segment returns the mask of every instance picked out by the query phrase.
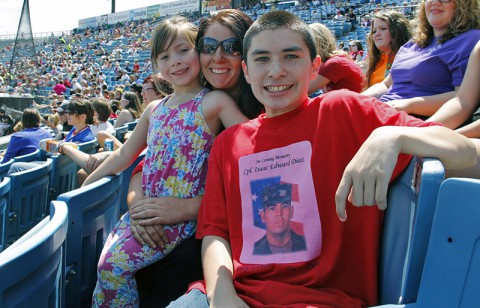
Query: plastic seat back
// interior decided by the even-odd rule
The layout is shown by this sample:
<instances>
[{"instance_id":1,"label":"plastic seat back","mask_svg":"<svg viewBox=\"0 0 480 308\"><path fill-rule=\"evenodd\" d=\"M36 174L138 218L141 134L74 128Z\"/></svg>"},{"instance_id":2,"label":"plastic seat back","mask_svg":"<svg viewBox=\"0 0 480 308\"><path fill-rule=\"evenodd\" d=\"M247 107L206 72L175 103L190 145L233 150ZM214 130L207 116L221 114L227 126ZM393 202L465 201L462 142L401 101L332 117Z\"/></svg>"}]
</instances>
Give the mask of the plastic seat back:
<instances>
[{"instance_id":1,"label":"plastic seat back","mask_svg":"<svg viewBox=\"0 0 480 308\"><path fill-rule=\"evenodd\" d=\"M7 176L9 170L11 165L13 164L15 160L13 159L8 160L10 161L0 164L0 181L4 179L3 178Z\"/></svg>"},{"instance_id":2,"label":"plastic seat back","mask_svg":"<svg viewBox=\"0 0 480 308\"><path fill-rule=\"evenodd\" d=\"M80 143L78 144L79 150L85 153L89 154L93 154L97 152L98 142L96 138L95 138L91 140L83 143Z\"/></svg>"},{"instance_id":3,"label":"plastic seat back","mask_svg":"<svg viewBox=\"0 0 480 308\"><path fill-rule=\"evenodd\" d=\"M480 179L450 178L441 185L438 197L438 201L433 223L430 240L416 307L459 307L463 308L478 307L480 302Z\"/></svg>"},{"instance_id":4,"label":"plastic seat back","mask_svg":"<svg viewBox=\"0 0 480 308\"><path fill-rule=\"evenodd\" d=\"M125 137L125 135L128 131L128 126L126 123L125 125L115 129L115 137L122 143L124 143Z\"/></svg>"},{"instance_id":5,"label":"plastic seat back","mask_svg":"<svg viewBox=\"0 0 480 308\"><path fill-rule=\"evenodd\" d=\"M105 241L119 219L119 202L121 175L106 177L91 184L63 194L58 196L58 200L66 202L69 209L69 231L67 237L67 253L66 258L67 272L66 295L66 307L80 307L81 303L91 303L91 298L96 281L97 273L97 264Z\"/></svg>"},{"instance_id":6,"label":"plastic seat back","mask_svg":"<svg viewBox=\"0 0 480 308\"><path fill-rule=\"evenodd\" d=\"M137 120L135 120L131 122L126 123L126 124L128 127L128 131L133 131L136 126L138 122L138 118Z\"/></svg>"},{"instance_id":7,"label":"plastic seat back","mask_svg":"<svg viewBox=\"0 0 480 308\"><path fill-rule=\"evenodd\" d=\"M35 161L39 160L40 156L40 149L36 149L34 152L24 155L15 157L14 160L14 162L28 162Z\"/></svg>"},{"instance_id":8,"label":"plastic seat back","mask_svg":"<svg viewBox=\"0 0 480 308\"><path fill-rule=\"evenodd\" d=\"M379 265L379 304L394 304L415 302L416 300L425 258L439 187L444 178L444 168L439 160L426 158L414 157L406 169L389 187L388 196L381 241L381 249Z\"/></svg>"},{"instance_id":9,"label":"plastic seat back","mask_svg":"<svg viewBox=\"0 0 480 308\"><path fill-rule=\"evenodd\" d=\"M0 252L3 251L6 245L5 230L8 223L8 211L7 213L9 199L10 189L10 178L6 177L0 183Z\"/></svg>"},{"instance_id":10,"label":"plastic seat back","mask_svg":"<svg viewBox=\"0 0 480 308\"><path fill-rule=\"evenodd\" d=\"M7 245L12 243L28 231L47 216L49 211L48 202L49 186L52 167L52 160L48 159L43 164L37 165L31 169L11 174L9 177L11 179L8 211L9 219L6 230Z\"/></svg>"},{"instance_id":11,"label":"plastic seat back","mask_svg":"<svg viewBox=\"0 0 480 308\"><path fill-rule=\"evenodd\" d=\"M50 183L50 189L49 200L55 200L59 195L64 193L70 191L74 190L77 186L76 180L78 167L76 163L69 157L65 155L52 155L51 158L53 162L52 165L52 171Z\"/></svg>"},{"instance_id":12,"label":"plastic seat back","mask_svg":"<svg viewBox=\"0 0 480 308\"><path fill-rule=\"evenodd\" d=\"M53 203L50 210L51 216L45 218L44 226L38 230L34 236L28 233L24 235L27 239L20 244L0 253L0 307L63 307L64 299L65 255L65 242L68 224L67 225L68 209L64 203Z\"/></svg>"}]
</instances>

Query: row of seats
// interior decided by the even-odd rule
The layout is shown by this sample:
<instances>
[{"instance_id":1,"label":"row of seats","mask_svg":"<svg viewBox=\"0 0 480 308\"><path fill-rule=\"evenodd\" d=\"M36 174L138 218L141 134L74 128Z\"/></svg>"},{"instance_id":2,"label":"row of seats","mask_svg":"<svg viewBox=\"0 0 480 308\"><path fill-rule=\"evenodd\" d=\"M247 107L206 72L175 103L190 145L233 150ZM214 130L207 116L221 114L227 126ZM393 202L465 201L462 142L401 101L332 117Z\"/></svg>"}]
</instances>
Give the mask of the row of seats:
<instances>
[{"instance_id":1,"label":"row of seats","mask_svg":"<svg viewBox=\"0 0 480 308\"><path fill-rule=\"evenodd\" d=\"M2 279L0 290L0 307L29 306L34 304L47 307L77 307L88 306L96 280L96 266L104 243L120 216L122 204L121 200L125 199L131 172L138 162L145 156L145 152L125 171L114 176L106 177L89 185L71 190L64 186L58 190L60 194L50 201L50 217L43 217L31 228L10 246L0 254L0 273L13 273L20 266L18 275L6 275L1 277L12 277L12 279ZM57 179L57 183L74 185L77 168L67 163L68 157L53 155L36 169L51 169L54 162L59 162L60 169L66 166L68 171L58 171L62 175L70 174L70 178ZM37 261L25 268L20 260L35 258ZM28 170L20 173L27 174L33 179L32 171ZM38 245L48 245L39 251ZM39 237L47 244L39 244ZM18 192L17 195L25 195L25 192ZM4 191L0 185L0 194ZM19 274L24 279L17 279ZM45 261L37 262L39 258ZM6 176L5 181L11 179Z\"/></svg>"},{"instance_id":2,"label":"row of seats","mask_svg":"<svg viewBox=\"0 0 480 308\"><path fill-rule=\"evenodd\" d=\"M480 282L477 274L480 268L480 258L478 254L480 208L477 204L480 196L480 180L466 179L444 179L444 168L438 160L415 157L401 176L390 185L381 244L381 252L379 266L379 298L381 304L403 304L398 307L474 307L480 298L475 291ZM108 234L118 219L121 194L122 174L114 176L104 178L92 184L61 195L51 205L50 219L44 220L33 229L42 236L31 237L29 232L0 255L0 306L29 305L79 307L82 301L89 302L96 278L96 266L101 249ZM48 252L43 251L42 258L54 260L26 268L16 260L36 257L39 238L46 242L57 239ZM9 275L20 265L23 279L18 280L16 275ZM68 233L64 226L66 208L68 208ZM38 297L23 296L37 292L43 295ZM66 258L64 263L60 262L62 254ZM27 288L30 293L22 293ZM37 290L51 290L42 292Z\"/></svg>"}]
</instances>

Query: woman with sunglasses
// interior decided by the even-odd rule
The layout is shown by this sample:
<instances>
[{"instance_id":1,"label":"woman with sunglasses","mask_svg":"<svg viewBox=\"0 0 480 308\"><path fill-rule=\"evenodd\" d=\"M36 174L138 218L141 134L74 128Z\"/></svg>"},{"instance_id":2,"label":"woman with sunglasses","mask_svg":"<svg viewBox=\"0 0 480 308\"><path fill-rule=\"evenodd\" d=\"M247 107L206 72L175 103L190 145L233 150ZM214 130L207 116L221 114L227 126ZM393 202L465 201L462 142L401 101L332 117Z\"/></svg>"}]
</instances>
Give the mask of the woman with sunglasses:
<instances>
[{"instance_id":1,"label":"woman with sunglasses","mask_svg":"<svg viewBox=\"0 0 480 308\"><path fill-rule=\"evenodd\" d=\"M474 46L480 39L480 13L478 0L424 0L419 3L416 19L416 32L411 40L399 49L389 75L383 82L373 85L362 93L373 96L399 110L425 118L434 114L445 102L454 97L463 79L469 56Z\"/></svg>"},{"instance_id":2,"label":"woman with sunglasses","mask_svg":"<svg viewBox=\"0 0 480 308\"><path fill-rule=\"evenodd\" d=\"M95 138L91 130L89 125L94 124L94 109L90 101L83 99L75 99L69 103L65 112L68 114L68 124L72 125L73 127L66 136L64 141L67 142L82 143L93 140Z\"/></svg>"},{"instance_id":3,"label":"woman with sunglasses","mask_svg":"<svg viewBox=\"0 0 480 308\"><path fill-rule=\"evenodd\" d=\"M353 40L348 43L349 50L349 54L352 59L359 62L363 60L364 53L363 46L359 40Z\"/></svg>"},{"instance_id":4,"label":"woman with sunglasses","mask_svg":"<svg viewBox=\"0 0 480 308\"><path fill-rule=\"evenodd\" d=\"M120 102L121 106L121 110L116 121L115 120L114 128L121 127L127 123L132 122L140 117L143 111L143 107L138 96L135 92L126 91L122 94Z\"/></svg>"},{"instance_id":5,"label":"woman with sunglasses","mask_svg":"<svg viewBox=\"0 0 480 308\"><path fill-rule=\"evenodd\" d=\"M200 23L196 40L196 46L200 56L201 79L203 85L211 89L224 91L235 100L240 110L249 118L255 118L263 111L263 107L253 94L251 87L246 81L241 67L243 47L243 37L253 21L249 16L239 10L227 9L220 11ZM200 254L201 246L201 241L191 237L179 245L164 259L137 272L135 276L139 291L141 305L147 307L155 307L166 306L184 293L190 283L203 278ZM185 213L178 212L178 208L189 208L199 205L202 197L198 198L181 200L186 206L176 207L176 212L170 211L180 201L174 198L157 198L151 201L156 206L161 205L164 210L162 217L151 217L152 224L141 230L144 237L149 237L150 241L161 242L158 232L159 221L185 215ZM129 188L129 196L139 198L144 194L141 188L141 172L132 176ZM135 202L130 199L129 203L134 208ZM166 292L160 292L156 290L163 290Z\"/></svg>"}]
</instances>

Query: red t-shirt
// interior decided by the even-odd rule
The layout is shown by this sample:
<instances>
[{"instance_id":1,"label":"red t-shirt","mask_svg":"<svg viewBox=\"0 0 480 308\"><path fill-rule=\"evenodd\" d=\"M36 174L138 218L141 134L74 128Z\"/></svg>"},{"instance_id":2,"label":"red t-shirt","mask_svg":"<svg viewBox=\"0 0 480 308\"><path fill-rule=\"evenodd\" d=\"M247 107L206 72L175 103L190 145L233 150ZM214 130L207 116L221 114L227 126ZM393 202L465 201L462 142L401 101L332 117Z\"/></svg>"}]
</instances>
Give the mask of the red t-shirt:
<instances>
[{"instance_id":1,"label":"red t-shirt","mask_svg":"<svg viewBox=\"0 0 480 308\"><path fill-rule=\"evenodd\" d=\"M273 118L261 117L228 129L218 136L211 150L205 193L198 217L197 239L212 235L222 237L230 243L234 267L234 285L238 294L249 306L290 307L320 306L337 307L357 307L377 304L377 270L379 243L383 214L377 207L356 207L347 204L348 219L344 224L338 220L335 207L335 193L345 168L359 148L375 128L386 125L409 126L425 126L432 125L403 113L399 113L385 104L368 97L357 95L349 91L334 91L308 101L293 111ZM305 239L306 246L303 250L263 255L255 254L254 247L265 234L265 228L259 215L262 204L262 189L273 183L288 183L292 185L291 197L294 210L290 228ZM404 169L410 160L409 155L400 155L394 177ZM204 291L203 281L190 286Z\"/></svg>"},{"instance_id":2,"label":"red t-shirt","mask_svg":"<svg viewBox=\"0 0 480 308\"><path fill-rule=\"evenodd\" d=\"M323 76L331 81L327 86L327 91L346 89L359 93L362 91L364 80L364 75L360 67L352 60L344 56L337 55L330 58L324 63L322 63L319 69L318 74Z\"/></svg>"}]
</instances>

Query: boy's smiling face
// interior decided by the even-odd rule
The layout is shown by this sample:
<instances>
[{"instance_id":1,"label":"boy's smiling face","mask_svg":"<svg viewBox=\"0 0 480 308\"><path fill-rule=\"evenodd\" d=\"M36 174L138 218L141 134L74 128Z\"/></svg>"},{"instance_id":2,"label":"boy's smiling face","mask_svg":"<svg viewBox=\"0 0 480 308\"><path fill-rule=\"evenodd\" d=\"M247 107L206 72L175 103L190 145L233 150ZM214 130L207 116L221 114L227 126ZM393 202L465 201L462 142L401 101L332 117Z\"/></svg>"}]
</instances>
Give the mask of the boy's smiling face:
<instances>
[{"instance_id":1,"label":"boy's smiling face","mask_svg":"<svg viewBox=\"0 0 480 308\"><path fill-rule=\"evenodd\" d=\"M267 117L274 117L288 112L300 106L307 98L307 94L309 83L317 76L321 58L317 57L312 63L309 50L301 35L292 31L285 29L279 29L277 30L265 30L252 37L251 45L248 51L247 64L243 63L242 64L246 79L251 84L254 95L264 105Z\"/></svg>"}]
</instances>

